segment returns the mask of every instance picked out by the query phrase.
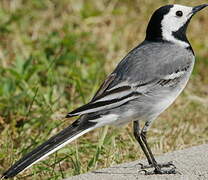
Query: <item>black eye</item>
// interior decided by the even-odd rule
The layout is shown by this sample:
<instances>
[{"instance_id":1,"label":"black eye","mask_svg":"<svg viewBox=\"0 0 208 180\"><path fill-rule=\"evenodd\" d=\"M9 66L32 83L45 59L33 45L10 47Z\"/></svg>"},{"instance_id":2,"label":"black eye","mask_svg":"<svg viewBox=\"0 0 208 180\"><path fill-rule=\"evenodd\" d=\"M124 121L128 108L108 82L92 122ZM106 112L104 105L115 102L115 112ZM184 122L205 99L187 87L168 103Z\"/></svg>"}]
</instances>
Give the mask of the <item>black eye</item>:
<instances>
[{"instance_id":1,"label":"black eye","mask_svg":"<svg viewBox=\"0 0 208 180\"><path fill-rule=\"evenodd\" d=\"M183 16L183 12L181 11L177 11L176 14L178 17L182 17Z\"/></svg>"}]
</instances>

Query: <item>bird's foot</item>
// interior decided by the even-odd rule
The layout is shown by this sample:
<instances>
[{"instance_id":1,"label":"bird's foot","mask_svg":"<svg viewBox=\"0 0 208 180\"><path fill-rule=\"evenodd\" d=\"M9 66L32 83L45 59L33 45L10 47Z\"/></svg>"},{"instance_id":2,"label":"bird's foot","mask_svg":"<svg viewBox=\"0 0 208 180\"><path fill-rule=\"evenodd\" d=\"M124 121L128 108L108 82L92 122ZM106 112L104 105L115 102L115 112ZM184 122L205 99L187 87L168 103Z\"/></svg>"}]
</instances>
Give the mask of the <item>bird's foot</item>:
<instances>
[{"instance_id":1,"label":"bird's foot","mask_svg":"<svg viewBox=\"0 0 208 180\"><path fill-rule=\"evenodd\" d=\"M176 168L174 164L172 163L174 162L167 162L169 163L153 164L148 165L138 164L141 166L141 170L138 172L142 172L146 175L162 174L176 174L180 172L176 171ZM149 168L156 168L152 171L146 171L148 170L145 170ZM171 168L169 169L161 169L163 168Z\"/></svg>"},{"instance_id":2,"label":"bird's foot","mask_svg":"<svg viewBox=\"0 0 208 180\"><path fill-rule=\"evenodd\" d=\"M165 163L157 164L157 166L161 168L166 167L167 168L172 166L172 167L176 168L172 161ZM141 169L146 169L155 167L153 164L145 165L141 163L138 164L141 166Z\"/></svg>"},{"instance_id":3,"label":"bird's foot","mask_svg":"<svg viewBox=\"0 0 208 180\"><path fill-rule=\"evenodd\" d=\"M142 171L146 174L144 175L150 175L159 174L163 175L161 174L175 174L179 173L177 172L175 167L167 170L163 170L160 168L156 168L156 169L152 171L148 171L144 169L142 170L140 171Z\"/></svg>"}]
</instances>

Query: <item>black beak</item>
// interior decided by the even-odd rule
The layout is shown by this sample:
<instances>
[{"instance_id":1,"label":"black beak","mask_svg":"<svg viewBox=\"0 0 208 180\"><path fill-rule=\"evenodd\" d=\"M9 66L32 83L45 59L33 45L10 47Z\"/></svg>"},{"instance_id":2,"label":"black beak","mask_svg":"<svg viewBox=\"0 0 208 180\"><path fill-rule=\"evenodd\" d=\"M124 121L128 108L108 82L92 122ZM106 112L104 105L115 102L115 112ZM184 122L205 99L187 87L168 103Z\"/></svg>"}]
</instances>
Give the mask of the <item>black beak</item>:
<instances>
[{"instance_id":1,"label":"black beak","mask_svg":"<svg viewBox=\"0 0 208 180\"><path fill-rule=\"evenodd\" d=\"M194 14L206 7L208 6L208 4L205 4L201 5L193 7L192 13Z\"/></svg>"}]
</instances>

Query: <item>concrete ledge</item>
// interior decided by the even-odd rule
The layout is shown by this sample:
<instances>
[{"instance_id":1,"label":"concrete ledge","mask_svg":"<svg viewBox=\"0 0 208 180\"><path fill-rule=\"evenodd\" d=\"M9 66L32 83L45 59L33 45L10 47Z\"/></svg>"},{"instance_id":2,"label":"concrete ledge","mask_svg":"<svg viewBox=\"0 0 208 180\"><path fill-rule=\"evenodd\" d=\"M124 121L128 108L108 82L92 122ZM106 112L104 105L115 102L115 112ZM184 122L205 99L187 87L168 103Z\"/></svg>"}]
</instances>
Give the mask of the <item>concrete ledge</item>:
<instances>
[{"instance_id":1,"label":"concrete ledge","mask_svg":"<svg viewBox=\"0 0 208 180\"><path fill-rule=\"evenodd\" d=\"M66 179L67 180L142 180L146 179L151 180L202 180L208 180L208 144L206 145L202 145L186 149L164 154L164 155L156 157L158 162L164 162L173 161L173 162L180 174L170 175L144 175L139 171L141 166L137 163L142 163L147 164L146 160L140 160L133 162L121 164L113 167L99 170L95 170L96 174L92 172L76 176Z\"/></svg>"}]
</instances>

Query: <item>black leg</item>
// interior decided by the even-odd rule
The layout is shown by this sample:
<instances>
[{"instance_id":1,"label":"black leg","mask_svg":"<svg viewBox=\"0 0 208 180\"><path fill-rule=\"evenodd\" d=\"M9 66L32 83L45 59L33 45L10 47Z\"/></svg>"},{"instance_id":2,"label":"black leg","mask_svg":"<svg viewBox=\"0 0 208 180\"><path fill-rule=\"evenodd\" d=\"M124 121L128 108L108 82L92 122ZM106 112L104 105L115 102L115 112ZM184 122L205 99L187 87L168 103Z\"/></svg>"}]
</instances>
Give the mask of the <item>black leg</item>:
<instances>
[{"instance_id":1,"label":"black leg","mask_svg":"<svg viewBox=\"0 0 208 180\"><path fill-rule=\"evenodd\" d=\"M154 163L157 164L157 163L151 150L147 142L146 137L146 132L142 131L141 133L141 137L147 149L147 151L148 151L153 163L154 165Z\"/></svg>"},{"instance_id":2,"label":"black leg","mask_svg":"<svg viewBox=\"0 0 208 180\"><path fill-rule=\"evenodd\" d=\"M139 123L138 121L134 121L133 123L134 135L136 139L140 145L147 159L149 164L152 164L153 163L151 158L145 146L145 145L142 140L141 136L140 132L141 134L140 126L139 128Z\"/></svg>"},{"instance_id":3,"label":"black leg","mask_svg":"<svg viewBox=\"0 0 208 180\"><path fill-rule=\"evenodd\" d=\"M172 162L171 162L160 164L157 163L151 150L147 142L146 137L146 130L148 125L149 127L149 122L147 122L141 132L139 125L139 121L134 121L133 123L134 131L134 135L136 139L140 145L148 161L149 165L150 166L145 166L141 164L143 166L140 168L144 169L147 168L151 168L151 167L155 168L153 172L147 172L146 170L142 170L144 171L146 175L159 174L174 174L176 173L175 169L176 169ZM168 170L162 170L163 167L170 167L172 166L174 167Z\"/></svg>"},{"instance_id":4,"label":"black leg","mask_svg":"<svg viewBox=\"0 0 208 180\"><path fill-rule=\"evenodd\" d=\"M173 163L174 162L170 162L159 164L157 162L155 159L155 158L147 142L147 140L146 136L147 132L143 131L142 130L141 135L142 139L147 149L147 151L148 151L153 163L149 167L155 167L155 165L159 166L159 168L168 167L172 166L175 167ZM147 167L149 166L145 166Z\"/></svg>"}]
</instances>

